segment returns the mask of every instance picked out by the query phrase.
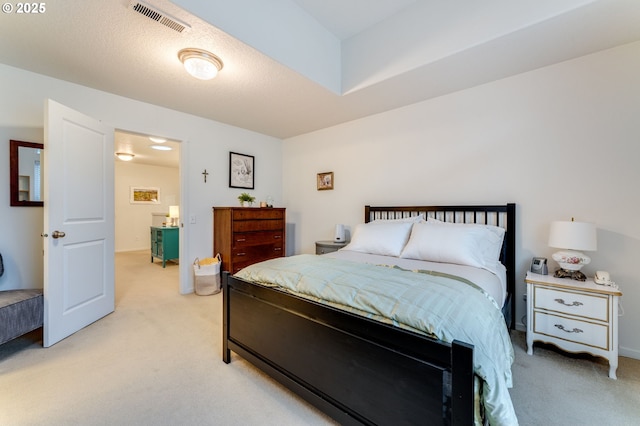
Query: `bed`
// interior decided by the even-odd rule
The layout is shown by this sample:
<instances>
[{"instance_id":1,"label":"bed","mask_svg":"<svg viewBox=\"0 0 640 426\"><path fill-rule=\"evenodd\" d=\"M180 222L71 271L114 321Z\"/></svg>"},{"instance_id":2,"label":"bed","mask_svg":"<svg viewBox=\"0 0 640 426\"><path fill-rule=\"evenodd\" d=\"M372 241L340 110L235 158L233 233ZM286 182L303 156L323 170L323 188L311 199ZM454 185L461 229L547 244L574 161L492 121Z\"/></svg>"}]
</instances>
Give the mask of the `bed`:
<instances>
[{"instance_id":1,"label":"bed","mask_svg":"<svg viewBox=\"0 0 640 426\"><path fill-rule=\"evenodd\" d=\"M410 238L402 243L404 254L416 229L453 235L461 224L480 224L471 228L501 228L503 235L497 255L502 267L502 294L487 296L488 292L474 290L474 303L496 305L490 315L502 321L500 333L491 331L473 343L467 333L462 340L455 335L438 338L436 333L427 333L409 324L364 313L361 307L351 310L320 293L314 296L301 294L295 289L280 288L256 277L265 271L279 277L287 275L276 269L281 261L328 272L331 267L346 268L335 276L356 276L351 268L366 269L367 281L364 287L410 282L441 280L456 289L448 271L432 273L416 272L402 262L413 262L411 258L402 260L399 267L385 252L373 254L384 259L360 263L351 257L362 254L345 247L345 251L321 256L301 255L264 262L244 269L234 276L223 272L223 362L230 363L232 351L247 360L342 424L464 424L517 422L513 413L493 412L495 399L489 394L496 391L493 381L486 382L479 369L493 370L493 366L477 365L486 350L482 341L498 334L504 342L504 334L514 327L515 249L515 204L484 206L453 206L365 207L365 225L379 233L382 225L396 229L395 223L410 223ZM500 389L499 410L513 409L505 389ZM293 273L309 281L318 281L311 272ZM357 236L357 226L351 243L367 241ZM493 355L508 362L509 354ZM385 238L385 250L394 238Z\"/></svg>"}]
</instances>

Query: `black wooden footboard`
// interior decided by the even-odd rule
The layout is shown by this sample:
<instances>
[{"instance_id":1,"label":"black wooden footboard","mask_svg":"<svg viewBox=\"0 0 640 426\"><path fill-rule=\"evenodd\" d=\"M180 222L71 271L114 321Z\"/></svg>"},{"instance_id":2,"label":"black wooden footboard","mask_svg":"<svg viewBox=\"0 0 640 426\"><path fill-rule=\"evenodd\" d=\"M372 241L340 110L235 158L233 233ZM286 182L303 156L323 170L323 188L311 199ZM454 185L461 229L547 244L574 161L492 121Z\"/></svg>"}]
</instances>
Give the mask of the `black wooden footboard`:
<instances>
[{"instance_id":1,"label":"black wooden footboard","mask_svg":"<svg viewBox=\"0 0 640 426\"><path fill-rule=\"evenodd\" d=\"M342 424L367 424L388 425L421 424L469 425L473 423L474 405L473 362L473 346L455 341L451 344L446 343L361 317L236 278L225 272L223 276L223 361L229 364L232 350L240 355Z\"/></svg>"}]
</instances>

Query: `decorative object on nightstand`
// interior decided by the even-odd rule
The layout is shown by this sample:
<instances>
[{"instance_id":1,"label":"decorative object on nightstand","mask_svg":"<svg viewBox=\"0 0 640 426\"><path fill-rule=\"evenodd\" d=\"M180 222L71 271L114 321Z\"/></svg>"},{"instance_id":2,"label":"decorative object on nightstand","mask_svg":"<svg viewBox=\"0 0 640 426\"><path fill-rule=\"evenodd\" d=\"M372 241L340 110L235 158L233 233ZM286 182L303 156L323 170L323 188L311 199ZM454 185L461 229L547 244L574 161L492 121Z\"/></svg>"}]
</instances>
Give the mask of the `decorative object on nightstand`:
<instances>
[{"instance_id":1,"label":"decorative object on nightstand","mask_svg":"<svg viewBox=\"0 0 640 426\"><path fill-rule=\"evenodd\" d=\"M530 269L531 272L543 275L547 275L548 273L547 263L547 259L543 257L534 257L532 260L531 264Z\"/></svg>"},{"instance_id":2,"label":"decorative object on nightstand","mask_svg":"<svg viewBox=\"0 0 640 426\"><path fill-rule=\"evenodd\" d=\"M580 281L586 281L586 276L579 270L585 265L590 263L591 259L580 251L595 251L597 248L597 241L596 228L593 223L581 222L577 222L572 219L571 221L556 221L551 223L548 244L551 247L563 249L551 255L561 268L556 271L554 276L560 278L570 278Z\"/></svg>"},{"instance_id":3,"label":"decorative object on nightstand","mask_svg":"<svg viewBox=\"0 0 640 426\"><path fill-rule=\"evenodd\" d=\"M334 252L346 246L346 242L338 242L332 241L326 240L328 241L316 241L315 246L316 244L316 254L319 255Z\"/></svg>"},{"instance_id":4,"label":"decorative object on nightstand","mask_svg":"<svg viewBox=\"0 0 640 426\"><path fill-rule=\"evenodd\" d=\"M538 341L552 344L568 352L582 352L605 358L609 361L609 377L615 380L618 363L618 320L619 298L623 295L616 286L605 286L596 284L591 278L580 282L527 272L525 281L527 285L527 353L533 356L533 342Z\"/></svg>"}]
</instances>

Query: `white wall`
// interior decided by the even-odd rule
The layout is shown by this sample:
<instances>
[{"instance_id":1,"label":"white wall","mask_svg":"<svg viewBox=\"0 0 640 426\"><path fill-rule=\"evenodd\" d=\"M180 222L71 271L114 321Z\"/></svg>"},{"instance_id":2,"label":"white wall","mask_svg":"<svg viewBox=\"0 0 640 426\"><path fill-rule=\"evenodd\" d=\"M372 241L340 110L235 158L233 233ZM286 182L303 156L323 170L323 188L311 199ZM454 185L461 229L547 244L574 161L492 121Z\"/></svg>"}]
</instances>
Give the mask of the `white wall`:
<instances>
[{"instance_id":1,"label":"white wall","mask_svg":"<svg viewBox=\"0 0 640 426\"><path fill-rule=\"evenodd\" d=\"M174 167L164 167L124 162L116 160L115 165L115 252L137 250L150 249L150 227L152 223L152 213L169 213L169 205L180 205L180 182L179 169ZM160 199L159 204L130 204L130 186L156 187L160 189Z\"/></svg>"},{"instance_id":2,"label":"white wall","mask_svg":"<svg viewBox=\"0 0 640 426\"><path fill-rule=\"evenodd\" d=\"M533 255L550 257L555 250L547 246L549 223L554 220L594 221L598 229L598 251L589 253L593 260L584 270L591 275L598 269L608 270L623 292L624 315L620 319L620 351L624 355L640 358L640 336L635 328L640 322L640 272L636 263L640 253L640 228L637 214L640 209L640 198L637 187L640 177L640 43L634 43L385 113L286 140L284 144L284 189L288 220L296 223L295 244L297 252L313 253L315 240L330 239L336 222L352 226L363 221L363 205L472 204L490 204L517 203L517 323L526 313L522 296L525 292L524 276ZM334 171L335 189L331 191L316 191L316 173ZM558 266L551 260L551 270Z\"/></svg>"},{"instance_id":3,"label":"white wall","mask_svg":"<svg viewBox=\"0 0 640 426\"><path fill-rule=\"evenodd\" d=\"M44 124L44 100L49 98L111 125L120 130L146 134L162 135L170 139L184 141L181 147L183 183L180 193L182 197L181 208L186 217L194 217L196 224L184 220L183 237L183 253L188 262L180 268L188 268L192 259L211 255L213 250L212 235L212 206L238 205L237 196L242 191L228 187L228 164L230 150L255 156L256 175L255 190L249 191L260 200L271 194L277 206L282 204L282 142L277 139L209 120L81 86L0 64L0 148L9 153L8 140L12 138L42 143L42 128ZM0 250L8 268L7 272L0 280L0 290L42 287L42 243L40 237L42 230L42 208L9 207L9 185L8 158L0 155L0 226ZM205 184L201 173L205 168L210 173ZM186 275L192 288L191 276L187 270ZM30 129L40 128L39 133Z\"/></svg>"},{"instance_id":4,"label":"white wall","mask_svg":"<svg viewBox=\"0 0 640 426\"><path fill-rule=\"evenodd\" d=\"M40 235L43 231L43 207L10 207L10 189L9 170L10 166L9 149L11 139L29 142L42 143L44 137L42 125L31 127L12 127L1 121L0 126L0 250L5 268L5 273L0 279L0 290L4 290L16 288L35 288L42 287L43 277L42 246L42 240Z\"/></svg>"}]
</instances>

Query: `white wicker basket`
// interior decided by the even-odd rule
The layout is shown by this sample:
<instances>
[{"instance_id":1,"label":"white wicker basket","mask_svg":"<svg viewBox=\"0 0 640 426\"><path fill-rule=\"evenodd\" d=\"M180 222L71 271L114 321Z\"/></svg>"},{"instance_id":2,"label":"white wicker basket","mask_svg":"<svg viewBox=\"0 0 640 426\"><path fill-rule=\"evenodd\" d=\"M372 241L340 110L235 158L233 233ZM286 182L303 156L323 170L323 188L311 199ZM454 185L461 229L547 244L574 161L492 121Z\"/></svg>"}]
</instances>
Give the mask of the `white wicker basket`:
<instances>
[{"instance_id":1,"label":"white wicker basket","mask_svg":"<svg viewBox=\"0 0 640 426\"><path fill-rule=\"evenodd\" d=\"M211 295L221 292L221 278L220 274L221 264L221 258L219 253L215 256L217 257L200 259L196 258L193 264L194 276L194 285L195 293L202 296Z\"/></svg>"}]
</instances>

